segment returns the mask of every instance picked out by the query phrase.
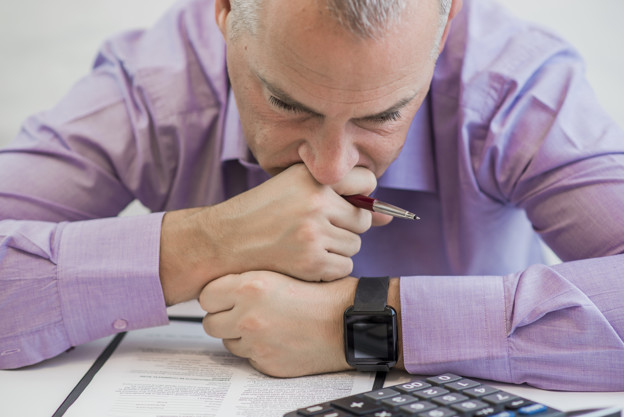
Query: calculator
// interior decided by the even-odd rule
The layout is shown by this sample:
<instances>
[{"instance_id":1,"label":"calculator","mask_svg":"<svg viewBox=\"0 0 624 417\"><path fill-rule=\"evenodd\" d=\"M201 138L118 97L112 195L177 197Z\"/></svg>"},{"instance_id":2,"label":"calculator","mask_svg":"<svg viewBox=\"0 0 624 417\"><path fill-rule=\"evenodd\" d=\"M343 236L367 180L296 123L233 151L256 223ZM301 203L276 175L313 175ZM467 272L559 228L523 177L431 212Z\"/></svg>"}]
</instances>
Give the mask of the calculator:
<instances>
[{"instance_id":1,"label":"calculator","mask_svg":"<svg viewBox=\"0 0 624 417\"><path fill-rule=\"evenodd\" d=\"M572 413L567 413L473 380L449 373L395 385L306 407L284 414L284 417L350 417L354 416L377 417L545 417L569 417ZM574 417L620 417L620 411L616 409L606 409L604 410L588 410L574 413Z\"/></svg>"}]
</instances>

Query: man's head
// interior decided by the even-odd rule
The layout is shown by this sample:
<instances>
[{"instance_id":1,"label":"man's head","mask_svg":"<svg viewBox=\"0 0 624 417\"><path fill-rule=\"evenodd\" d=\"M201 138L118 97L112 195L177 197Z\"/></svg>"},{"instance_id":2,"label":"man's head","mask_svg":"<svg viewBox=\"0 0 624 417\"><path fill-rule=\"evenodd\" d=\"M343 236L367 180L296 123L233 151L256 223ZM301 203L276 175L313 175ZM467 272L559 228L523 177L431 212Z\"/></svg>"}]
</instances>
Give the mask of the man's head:
<instances>
[{"instance_id":1,"label":"man's head","mask_svg":"<svg viewBox=\"0 0 624 417\"><path fill-rule=\"evenodd\" d=\"M448 27L447 18L452 18L460 8L461 0L438 0L217 0L216 17L228 45L228 68L245 135L252 152L262 167L270 173L275 174L295 163L304 162L319 183L330 184L338 181L355 166L364 166L380 176L398 155L403 145L411 120L427 94L438 52L446 37Z\"/></svg>"}]
</instances>

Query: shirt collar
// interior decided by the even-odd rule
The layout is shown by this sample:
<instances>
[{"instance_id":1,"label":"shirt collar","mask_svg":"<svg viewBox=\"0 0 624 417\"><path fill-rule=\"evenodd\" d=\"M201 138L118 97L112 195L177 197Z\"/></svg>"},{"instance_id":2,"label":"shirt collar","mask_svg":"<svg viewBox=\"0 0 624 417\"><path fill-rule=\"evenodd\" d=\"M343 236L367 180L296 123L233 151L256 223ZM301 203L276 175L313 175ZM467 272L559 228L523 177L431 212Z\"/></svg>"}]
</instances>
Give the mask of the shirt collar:
<instances>
[{"instance_id":1,"label":"shirt collar","mask_svg":"<svg viewBox=\"0 0 624 417\"><path fill-rule=\"evenodd\" d=\"M433 134L430 119L430 96L428 95L417 112L410 126L404 146L399 156L387 169L378 182L379 187L413 191L436 192L437 188L434 162L433 141Z\"/></svg>"},{"instance_id":2,"label":"shirt collar","mask_svg":"<svg viewBox=\"0 0 624 417\"><path fill-rule=\"evenodd\" d=\"M253 159L250 152L244 136L236 103L232 90L230 88L227 100L223 134L223 140L221 156L221 161L224 162L230 160L237 160L250 162Z\"/></svg>"},{"instance_id":3,"label":"shirt collar","mask_svg":"<svg viewBox=\"0 0 624 417\"><path fill-rule=\"evenodd\" d=\"M437 188L436 184L429 106L429 96L427 96L414 118L409 129L404 146L399 156L389 167L378 181L378 187L414 191L436 192ZM231 89L227 101L223 138L227 138L223 143L221 161L238 160L246 166L257 166L245 140L235 100Z\"/></svg>"}]
</instances>

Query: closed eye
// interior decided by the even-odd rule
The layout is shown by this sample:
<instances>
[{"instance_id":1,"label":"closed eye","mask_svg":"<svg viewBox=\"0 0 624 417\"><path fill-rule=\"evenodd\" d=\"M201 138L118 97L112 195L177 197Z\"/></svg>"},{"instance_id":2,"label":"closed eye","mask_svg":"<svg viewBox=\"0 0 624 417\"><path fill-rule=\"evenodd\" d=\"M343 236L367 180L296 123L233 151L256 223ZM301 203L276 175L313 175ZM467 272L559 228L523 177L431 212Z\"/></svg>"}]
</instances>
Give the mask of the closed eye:
<instances>
[{"instance_id":1,"label":"closed eye","mask_svg":"<svg viewBox=\"0 0 624 417\"><path fill-rule=\"evenodd\" d=\"M284 110L288 112L295 113L301 113L305 111L305 110L299 107L292 105L281 100L271 95L269 99L270 104L279 109Z\"/></svg>"},{"instance_id":2,"label":"closed eye","mask_svg":"<svg viewBox=\"0 0 624 417\"><path fill-rule=\"evenodd\" d=\"M401 115L400 111L392 111L390 112L365 118L365 120L374 123L382 124L384 123L396 121L400 119L401 119Z\"/></svg>"}]
</instances>

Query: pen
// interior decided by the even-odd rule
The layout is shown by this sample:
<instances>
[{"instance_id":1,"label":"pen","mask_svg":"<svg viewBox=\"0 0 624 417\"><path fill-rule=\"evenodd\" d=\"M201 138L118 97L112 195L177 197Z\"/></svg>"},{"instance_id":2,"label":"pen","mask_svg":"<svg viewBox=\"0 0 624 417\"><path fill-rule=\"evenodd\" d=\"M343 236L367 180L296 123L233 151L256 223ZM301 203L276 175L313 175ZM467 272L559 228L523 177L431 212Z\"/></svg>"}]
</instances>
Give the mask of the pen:
<instances>
[{"instance_id":1,"label":"pen","mask_svg":"<svg viewBox=\"0 0 624 417\"><path fill-rule=\"evenodd\" d=\"M416 220L421 220L415 214L401 208L395 206L367 196L357 194L357 195L342 196L348 201L356 207L365 209L371 211L381 213L400 218Z\"/></svg>"}]
</instances>

